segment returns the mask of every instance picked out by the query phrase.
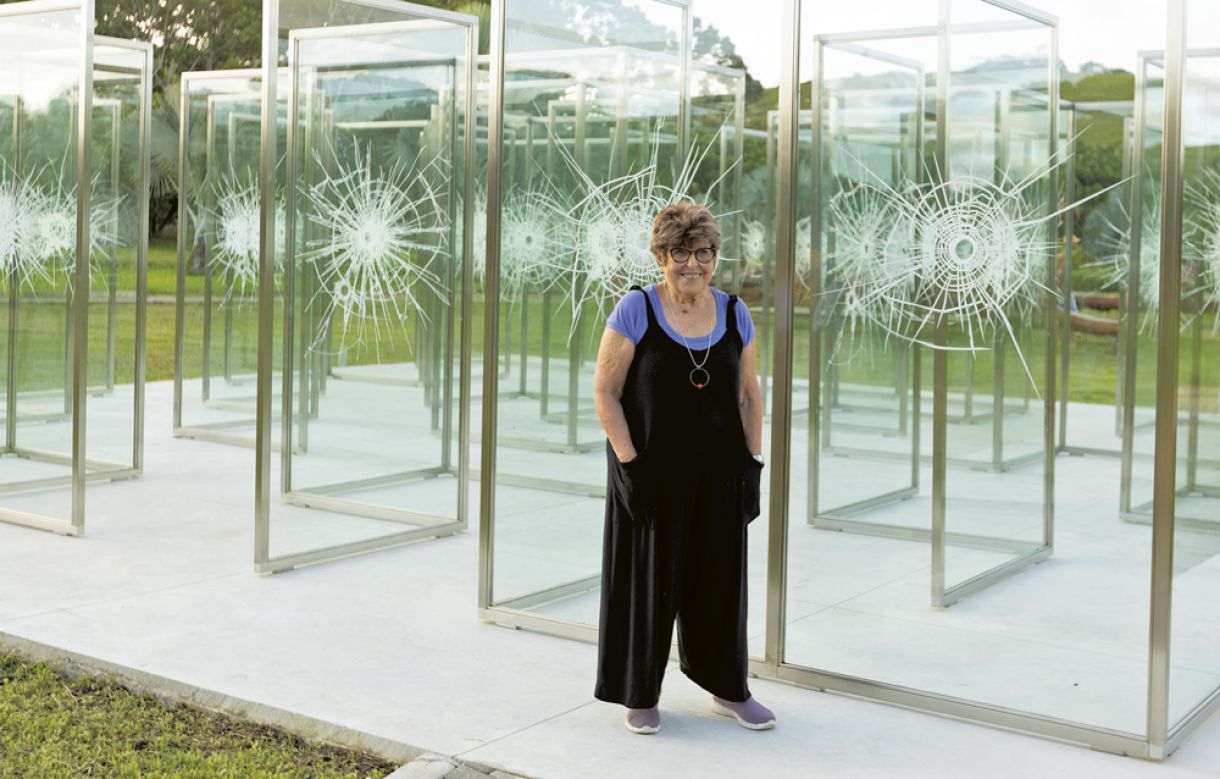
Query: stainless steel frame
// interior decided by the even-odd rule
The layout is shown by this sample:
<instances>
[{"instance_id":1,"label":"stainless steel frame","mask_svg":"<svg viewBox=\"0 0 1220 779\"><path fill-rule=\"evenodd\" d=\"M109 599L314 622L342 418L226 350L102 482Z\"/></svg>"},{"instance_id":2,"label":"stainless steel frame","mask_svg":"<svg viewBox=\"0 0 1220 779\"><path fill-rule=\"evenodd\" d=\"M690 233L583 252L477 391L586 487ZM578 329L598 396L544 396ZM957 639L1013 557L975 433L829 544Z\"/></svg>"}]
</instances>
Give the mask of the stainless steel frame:
<instances>
[{"instance_id":1,"label":"stainless steel frame","mask_svg":"<svg viewBox=\"0 0 1220 779\"><path fill-rule=\"evenodd\" d=\"M943 608L1002 579L1050 557L1053 549L1053 398L1045 410L1043 451L1012 458L1004 457L1003 434L1005 407L1003 384L1005 343L998 332L994 347L995 369L992 410L985 415L972 412L972 386L966 386L965 422L991 418L991 470L999 472L1041 457L1048 472L1043 501L1046 513L1040 544L952 532L945 525L946 468L951 464L977 467L977 463L953 460L947 453L949 415L947 354L939 349L933 353L932 446L932 513L930 529L856 520L860 514L918 495L920 466L925 459L920 450L921 401L923 394L918 345L904 357L912 362L907 375L913 376L911 447L911 476L909 485L843 506L825 509L818 506L821 452L845 454L879 454L833 447L830 436L835 376L823 378L822 344L833 336L811 318L810 355L811 398L821 430L811 422L808 432L808 523L816 528L932 542L932 605ZM947 67L950 34L967 29L975 33L1010 27L1005 24L950 25L945 5L939 27L819 36L814 38L812 110L816 168L813 177L812 245L822 246L822 185L828 162L823 141L823 61L825 48L840 48L848 52L874 58L914 72L918 84L924 83L922 64L883 53L861 44L870 41L937 35L941 67L937 75L936 166L946 179L950 176L947 144L950 73ZM1013 553L1017 557L954 586L945 586L945 555L950 544ZM1005 176L1009 151L1007 121L1010 94L1003 92L997 106L996 176ZM1059 159L1058 112L1057 75L1053 65L1047 73L1052 94L1047 96L1050 146L1047 159ZM918 121L914 134L916 150L922 150L924 106L920 91L914 109ZM1052 168L1047 205L1049 215L1058 211L1058 197ZM1057 26L1044 26L1040 18L1028 17L1031 23L1050 32L1052 52L1057 51ZM1047 335L1048 370L1053 371L1054 337L1053 323ZM823 272L819 256L811 273L816 286ZM1058 238L1057 219L1048 228L1052 245ZM1047 270L1048 288L1056 272L1053 256ZM1054 398L1053 372L1048 372L1048 396ZM917 158L915 175L922 181L922 158ZM935 337L947 338L947 330ZM1054 310L1049 298L1044 304Z\"/></svg>"},{"instance_id":2,"label":"stainless steel frame","mask_svg":"<svg viewBox=\"0 0 1220 779\"><path fill-rule=\"evenodd\" d=\"M902 358L903 378L914 377L914 383L898 382L899 418L896 431L910 435L910 480L906 485L866 499L828 508L820 508L820 472L823 451L850 454L875 454L833 447L831 437L833 408L837 406L839 382L835 371L824 377L824 349L827 353L835 336L834 328L825 326L830 318L811 307L809 314L809 418L806 441L808 460L806 480L809 525L824 529L930 540L930 532L864 522L851 518L867 511L918 495L920 471L920 401L922 392L918 348L905 349ZM878 34L838 34L814 37L810 124L813 155L811 233L810 291L815 301L823 294L822 283L826 272L823 255L824 181L829 174L830 146L824 137L824 126L835 117L824 117L825 87L824 79L825 51L829 49L876 59L911 72L915 94L912 108L915 124L913 135L914 155L910 161L912 178L921 181L923 177L922 155L925 118L924 94L926 79L922 63L890 55L862 45L862 41L878 40ZM914 414L908 418L909 407L914 407Z\"/></svg>"},{"instance_id":3,"label":"stainless steel frame","mask_svg":"<svg viewBox=\"0 0 1220 779\"><path fill-rule=\"evenodd\" d=\"M1190 360L1190 390L1187 394L1188 408L1177 421L1186 428L1188 439L1186 454L1186 482L1175 490L1178 497L1194 495L1220 498L1220 488L1197 483L1198 467L1201 462L1198 445L1202 422L1198 407L1202 385L1202 318L1196 317L1190 325L1192 341ZM1136 404L1135 391L1123 393L1124 434L1130 424L1130 435L1124 435L1122 453L1124 471L1120 497L1123 520L1138 524L1154 524L1155 498L1135 504L1133 495L1134 461L1148 457L1135 451L1135 432L1142 427L1134 422ZM1124 363L1130 387L1137 387L1138 361L1140 263L1144 262L1140 250L1141 211L1133 210L1145 206L1132 195L1132 245L1127 283L1136 285L1128 295L1125 311L1129 342L1124 351ZM1209 532L1220 532L1220 518L1195 515L1178 508L1174 519L1174 527ZM1147 90L1147 68L1156 62L1168 68L1168 57L1164 51L1149 51L1140 53L1136 88ZM1135 156L1142 161L1142 150L1147 141L1145 134L1147 128L1143 116L1138 116L1134 130ZM1220 48L1191 48L1184 51L1187 65L1195 58L1220 58ZM1175 339L1181 339L1181 321L1177 320ZM1162 339L1157 346L1158 356L1166 347ZM1159 443L1153 455L1154 462L1160 457ZM1158 420L1162 412L1159 401L1156 407ZM1163 318L1158 324L1158 334L1164 325ZM1162 273L1167 254L1162 254ZM1141 179L1141 175L1135 177L1138 187ZM1161 380L1158 372L1157 388Z\"/></svg>"},{"instance_id":4,"label":"stainless steel frame","mask_svg":"<svg viewBox=\"0 0 1220 779\"><path fill-rule=\"evenodd\" d=\"M1169 647L1173 565L1176 433L1178 279L1180 242L1182 138L1181 117L1187 0L1171 0L1166 83L1163 225L1173 225L1162 238L1161 316L1162 340L1158 366L1156 492L1154 511L1146 733L1123 732L802 666L785 659L790 485L792 460L795 231L797 208L800 58L802 0L783 0L782 53L775 201L777 218L776 245L774 374L772 391L771 486L768 519L768 567L765 656L750 662L750 673L812 689L824 690L1119 754L1164 759L1220 707L1220 690L1199 703L1185 719L1175 724L1168 722ZM597 628L531 613L525 610L546 593L523 596L508 604L495 602L493 589L496 465L496 377L493 371L484 373L483 450L478 609L482 620L584 641L596 641ZM492 3L489 203L499 202L505 31L505 2ZM938 522L943 543L943 495L946 472L945 440L948 421L943 350L938 352L936 383L943 389L934 396L934 488L941 496ZM1053 489L1055 398L1050 392L1045 401L1046 491ZM491 290L484 321L487 364L495 366L499 299ZM1054 26L1057 19L1013 0L981 0L994 6L1025 15L1032 23ZM498 258L499 210L488 208L488 275L494 280ZM948 44L947 3L942 1L940 25L929 30L941 36L942 55ZM1048 383L1056 380L1053 348L1047 356ZM944 122L938 123L938 156L944 159ZM1057 295L1048 292L1049 317L1056 322ZM588 579L571 583L571 591L596 585ZM947 59L942 56L939 84L946 84ZM1048 534L1053 517L1048 505L1043 528ZM1048 61L1058 63L1058 52L1052 48ZM1124 434L1131 430L1128 405ZM1057 340L1053 325L1048 333L1053 345ZM816 267L820 247L814 245ZM1125 462L1124 481L1131 475Z\"/></svg>"},{"instance_id":5,"label":"stainless steel frame","mask_svg":"<svg viewBox=\"0 0 1220 779\"><path fill-rule=\"evenodd\" d=\"M189 255L192 247L186 246L186 230L179 228L177 242L177 282L175 298L175 354L173 428L174 436L242 446L254 446L253 437L230 432L235 428L253 428L257 422L254 418L255 402L253 398L248 407L252 415L251 419L189 425L183 425L184 399L185 333L186 285ZM261 69L234 69L217 71L199 71L182 74L180 84L178 181L187 181L189 137L191 132L190 101L195 84L238 79L261 79ZM210 349L212 296L211 261L206 252L204 262L205 271L203 296L204 314L204 348L202 397L206 405L210 399ZM207 165L211 167L215 149L212 130L215 96L225 100L258 97L255 91L251 96L237 95L210 96L208 103L206 131L208 135L206 145ZM187 203L189 195L185 186L180 186L178 194L178 225L186 225L189 218Z\"/></svg>"},{"instance_id":6,"label":"stainless steel frame","mask_svg":"<svg viewBox=\"0 0 1220 779\"><path fill-rule=\"evenodd\" d=\"M577 332L568 339L567 383L563 393L551 392L551 331L553 287L542 290L542 352L539 358L541 384L538 392L528 392L525 371L528 324L523 315L521 323L521 374L517 391L498 390L501 399L538 398L540 419L566 426L562 442L530 437L499 435L495 445L529 451L560 453L596 452L605 445L592 407L579 402L580 368L586 364L584 324L578 321ZM630 130L620 118L589 115L597 105L584 96L598 85L596 81L580 78L548 78L512 81L512 89L536 87L540 82L567 86L572 97L549 101L546 119L526 118L527 132L535 121L546 128L545 142L549 161L559 146L569 147L574 163L585 169L585 147L610 143L621 149L630 142ZM726 132L720 135L721 174L729 168L729 158L740 159L744 134L745 73L737 69L703 63L678 63L682 73L696 71L734 80L734 152L729 152ZM515 474L501 474L499 483L604 498L604 485ZM511 373L512 348L509 312L504 311L497 348L505 354L500 379ZM682 138L690 136L690 98L684 94L679 107L679 123L686 130L676 136L660 135L662 142L676 141L679 149L684 149ZM615 45L599 49L599 53L616 53L616 67L622 79L627 69L627 48ZM615 123L614 134L609 138L588 138L589 125ZM740 203L742 178L739 164L729 180L733 204ZM670 56L643 50L631 50L631 56L670 63ZM622 154L612 152L609 176L624 175ZM514 148L521 143L520 134L502 128L502 145ZM551 411L549 402L556 397L566 401L561 411ZM572 138L568 138L555 131L558 126L572 124ZM513 155L504 160L504 172L515 173ZM593 438L582 437L582 431L598 431ZM547 51L544 58L557 57L561 52ZM653 135L646 130L641 137L646 141ZM689 80L683 80L683 89L689 91ZM740 217L734 204L732 219ZM559 109L570 110L570 115L561 114ZM686 6L661 0L666 5ZM476 443L484 440L476 434Z\"/></svg>"},{"instance_id":7,"label":"stainless steel frame","mask_svg":"<svg viewBox=\"0 0 1220 779\"><path fill-rule=\"evenodd\" d=\"M86 291L68 295L68 377L65 407L71 426L71 455L15 445L17 391L14 354L10 343L8 375L5 454L71 467L71 474L4 485L3 494L71 486L71 508L68 520L0 507L0 521L71 536L81 536L85 529L85 489L88 482L120 480L139 476L143 470L144 359L146 340L146 291L148 238L149 148L151 121L153 47L148 43L98 36L94 34L95 0L33 0L0 6L0 19L38 13L74 11L81 15L77 89L78 103L72 108L76 191L76 239L72 289ZM136 297L133 387L133 448L130 462L108 462L86 456L86 411L90 389L88 379L88 331L90 275L91 132L94 102L95 45L132 51L141 57L141 66L130 74L140 76L139 148L137 194ZM20 287L10 284L10 328L16 327L15 308ZM15 113L15 151L19 151L20 105ZM112 113L112 129L117 128L117 107ZM107 312L108 326L114 321L112 310ZM108 383L114 372L107 364ZM114 304L113 287L107 304Z\"/></svg>"},{"instance_id":8,"label":"stainless steel frame","mask_svg":"<svg viewBox=\"0 0 1220 779\"><path fill-rule=\"evenodd\" d=\"M479 471L481 494L479 614L483 619L514 627L536 626L547 631L588 640L597 634L586 626L576 625L526 612L527 607L595 589L598 583L588 577L505 600L497 600L493 591L495 497L497 484L511 484L599 497L604 495L604 486L497 473L497 448L505 439L498 437L499 371L487 369L500 363L500 290L499 286L500 218L498 205L502 197L504 120L506 4L513 0L492 3L490 95L488 142L487 241L485 265L482 418L482 462ZM678 150L684 154L690 140L690 52L692 19L689 0L653 0L659 4L679 8L683 14L679 39ZM577 443L573 440L575 403L569 403L569 444ZM576 398L575 370L569 370L569 397ZM575 144L578 154L583 136L577 124L578 134ZM570 368L574 368L574 353L569 359ZM572 342L579 345L579 337L573 337ZM577 118L583 116L578 107Z\"/></svg>"},{"instance_id":9,"label":"stainless steel frame","mask_svg":"<svg viewBox=\"0 0 1220 779\"><path fill-rule=\"evenodd\" d=\"M789 430L790 418L781 420L777 412L773 436L768 599L767 652L765 660L752 662L751 670L759 675L787 681L800 686L838 692L932 713L1121 754L1145 757L1165 757L1215 708L1200 707L1189 722L1165 740L1150 729L1148 736L1088 726L1057 719L799 666L784 662L785 604L787 569L787 497L784 487L787 482L787 442L781 439ZM945 410L942 396L937 401L934 450L943 454L935 459L934 480L944 482L944 451ZM794 51L785 55L785 78L781 82L781 102L792 97L798 83L796 62L799 38L787 43ZM781 371L791 364L791 337L777 344L776 365ZM786 0L792 31L800 28L800 0ZM780 296L790 292L792 280L790 268L779 276ZM776 409L785 407L787 394L777 374ZM789 158L780 170L791 178L796 176L795 161ZM1154 638L1154 654L1167 643L1167 624L1160 639ZM1168 561L1158 560L1154 567L1163 574L1172 572ZM779 257L781 267L789 261L790 254L781 246ZM1016 3L986 1L995 6L1016 9ZM792 185L781 176L781 198ZM787 306L777 305L782 320L791 300ZM795 134L795 110L789 130ZM1048 441L1048 456L1053 456L1052 441ZM1053 420L1053 406L1048 408L1048 420ZM1156 716L1150 701L1149 718ZM1180 8L1186 0L1172 0ZM1164 682L1167 671L1156 674ZM1048 423L1048 438L1054 433ZM792 238L781 233L781 241ZM1167 614L1167 601L1161 611ZM1172 462L1166 468L1172 474ZM789 215L785 208L780 216Z\"/></svg>"},{"instance_id":10,"label":"stainless steel frame","mask_svg":"<svg viewBox=\"0 0 1220 779\"><path fill-rule=\"evenodd\" d=\"M445 418L440 426L441 467L429 467L302 490L294 489L292 479L292 457L308 449L308 423L317 413L317 397L321 390L319 359L306 357L304 350L314 322L302 315L300 335L303 353L296 355L294 286L295 244L290 238L284 248L285 284L284 360L297 359L301 379L297 390L300 410L294 410L290 402L282 408L281 474L282 500L291 505L321 508L348 514L425 526L436 530L430 536L448 535L465 529L466 523L454 517L396 509L336 497L345 493L373 487L408 483L447 475L460 476L450 460L453 369L452 349L446 349L443 392L430 391L429 407L434 423L439 415ZM294 64L300 62L300 42L333 38L357 34L377 34L425 29L437 24L427 19L339 26L290 31L288 35L288 72L290 76L289 117L300 116L298 72ZM296 120L288 123L287 181L297 181ZM320 102L305 107L306 122L311 122L316 110L325 110L312 77L305 91L307 103ZM455 157L456 119L446 114L457 107L451 105L436 119L449 127L448 139L450 158ZM297 217L295 202L299 194L295 185L287 187L286 233ZM403 128L410 125L402 121L368 121L355 128L334 124L335 129L373 129L388 126ZM450 247L459 245L453 215L458 198L450 181ZM451 341L454 318L452 305L444 315L445 338ZM290 398L296 383L285 369L282 398ZM319 139L310 137L312 125L306 125L304 144L306 158ZM451 291L456 287L453 263L462 260L459 256L450 260L446 282ZM431 60L403 64L447 65L457 70L454 60ZM441 339L441 328L431 328L431 338ZM426 373L422 362L417 361L422 376ZM306 297L317 291L312 288L305 292ZM342 69L334 66L326 68L330 72ZM470 62L475 52L467 52Z\"/></svg>"},{"instance_id":11,"label":"stainless steel frame","mask_svg":"<svg viewBox=\"0 0 1220 779\"><path fill-rule=\"evenodd\" d=\"M1075 209L1065 212L1063 241L1064 259L1064 279L1062 289L1062 327L1060 348L1059 399L1060 403L1057 433L1057 452L1075 455L1096 455L1121 457L1121 440L1125 351L1125 340L1121 328L1116 340L1115 426L1115 448L1076 445L1069 441L1069 389L1071 381L1071 317L1075 294L1071 280L1074 264L1072 239L1074 234ZM1067 185L1064 189L1066 202L1075 202L1075 141L1081 132L1078 128L1080 115L1097 111L1122 116L1124 123L1122 152L1121 181L1127 181L1128 190L1132 182L1131 156L1133 125L1130 114L1134 104L1126 101L1088 102L1071 103L1061 100L1068 129L1065 136L1069 161L1065 167L1067 171Z\"/></svg>"},{"instance_id":12,"label":"stainless steel frame","mask_svg":"<svg viewBox=\"0 0 1220 779\"><path fill-rule=\"evenodd\" d=\"M425 515L394 512L395 517L388 517L385 510L370 506L365 510L326 496L285 493L284 501L382 518L427 524L421 527L372 539L296 554L272 556L270 550L272 479L271 467L275 300L276 169L278 160L276 122L278 82L277 62L282 30L279 23L279 0L263 0L262 130L259 177L261 206L257 398L255 531L254 560L257 573L271 573L460 532L468 526L468 502L466 486L469 479L470 401L469 369L461 370L459 389L457 519L440 522ZM470 243L474 181L478 17L392 0L347 0L346 4L396 12L414 20L465 29L464 104L453 108L461 117L464 208L461 251L462 291L460 306L462 366L470 366L470 329L473 279ZM293 367L291 306L284 306L286 348L283 355L282 398L292 398ZM289 94L288 148L292 150L299 109L295 82ZM292 441L291 416L286 404L281 420L281 433L285 441ZM292 263L285 254L285 289L292 289ZM286 208L287 235L292 237L292 207ZM293 155L288 154L288 165L293 166ZM291 185L287 195L294 198Z\"/></svg>"}]
</instances>

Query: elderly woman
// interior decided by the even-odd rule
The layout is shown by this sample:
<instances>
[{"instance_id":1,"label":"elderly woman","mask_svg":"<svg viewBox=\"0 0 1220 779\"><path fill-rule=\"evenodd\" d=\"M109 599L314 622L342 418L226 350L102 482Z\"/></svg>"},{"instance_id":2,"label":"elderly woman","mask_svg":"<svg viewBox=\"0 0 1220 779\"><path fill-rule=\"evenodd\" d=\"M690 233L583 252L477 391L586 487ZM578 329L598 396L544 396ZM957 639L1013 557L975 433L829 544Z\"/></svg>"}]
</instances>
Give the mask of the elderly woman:
<instances>
[{"instance_id":1,"label":"elderly woman","mask_svg":"<svg viewBox=\"0 0 1220 779\"><path fill-rule=\"evenodd\" d=\"M774 714L751 697L747 684L747 524L759 514L762 415L761 394L755 370L754 326L745 303L710 286L722 233L706 207L684 202L664 207L654 220L651 247L665 279L645 289L635 287L617 303L601 341L594 380L596 410L608 438L608 480L603 560L597 698L626 705L626 728L637 733L656 733L660 727L658 702L677 617L681 670L712 695L712 710L754 730L774 727Z\"/></svg>"}]
</instances>

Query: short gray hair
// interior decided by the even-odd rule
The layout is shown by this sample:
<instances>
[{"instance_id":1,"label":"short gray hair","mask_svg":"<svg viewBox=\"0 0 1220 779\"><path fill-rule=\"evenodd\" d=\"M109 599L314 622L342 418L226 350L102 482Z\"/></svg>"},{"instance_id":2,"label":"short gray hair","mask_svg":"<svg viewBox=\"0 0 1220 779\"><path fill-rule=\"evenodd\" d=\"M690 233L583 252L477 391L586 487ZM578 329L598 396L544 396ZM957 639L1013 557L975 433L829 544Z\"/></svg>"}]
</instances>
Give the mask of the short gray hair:
<instances>
[{"instance_id":1,"label":"short gray hair","mask_svg":"<svg viewBox=\"0 0 1220 779\"><path fill-rule=\"evenodd\" d=\"M706 206L688 201L683 201L668 205L661 209L654 219L650 249L655 253L659 253L694 242L705 240L714 248L719 248L722 240L721 231L714 217Z\"/></svg>"}]
</instances>

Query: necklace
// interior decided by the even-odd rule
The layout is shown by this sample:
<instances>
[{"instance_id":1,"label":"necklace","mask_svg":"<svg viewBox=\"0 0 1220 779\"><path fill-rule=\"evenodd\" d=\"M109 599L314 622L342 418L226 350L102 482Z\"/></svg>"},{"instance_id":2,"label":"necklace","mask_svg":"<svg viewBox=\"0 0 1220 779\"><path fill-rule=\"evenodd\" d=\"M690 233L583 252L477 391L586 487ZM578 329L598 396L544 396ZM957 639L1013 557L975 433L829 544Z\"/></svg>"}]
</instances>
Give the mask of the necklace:
<instances>
[{"instance_id":1,"label":"necklace","mask_svg":"<svg viewBox=\"0 0 1220 779\"><path fill-rule=\"evenodd\" d=\"M710 374L704 367L709 357L712 346L709 332L709 342L702 360L696 360L686 337L678 325L677 320L669 303L667 295L662 297L662 301L669 316L671 323L681 338L693 366L688 377L691 384L699 391L710 383ZM715 305L713 300L713 316L715 316Z\"/></svg>"}]
</instances>

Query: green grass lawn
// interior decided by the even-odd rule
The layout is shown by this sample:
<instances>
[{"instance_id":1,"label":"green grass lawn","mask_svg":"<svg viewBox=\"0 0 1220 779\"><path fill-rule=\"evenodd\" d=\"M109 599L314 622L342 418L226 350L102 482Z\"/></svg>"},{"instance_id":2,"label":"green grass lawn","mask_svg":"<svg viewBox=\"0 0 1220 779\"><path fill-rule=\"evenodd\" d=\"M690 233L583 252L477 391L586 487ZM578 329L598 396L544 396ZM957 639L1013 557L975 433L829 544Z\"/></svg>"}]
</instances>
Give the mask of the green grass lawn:
<instances>
[{"instance_id":1,"label":"green grass lawn","mask_svg":"<svg viewBox=\"0 0 1220 779\"><path fill-rule=\"evenodd\" d=\"M24 306L19 347L23 389L61 388L64 347L62 292L39 291L44 304ZM567 358L571 314L562 290L552 294L548 311L540 293L502 303L500 353L521 353L521 312L528 311L526 351L535 358L543 352L543 320L550 317L550 355ZM413 316L404 321L386 321L360 329L352 322L345 333L340 316L325 348L333 353L343 350L346 365L415 360L419 319ZM1070 350L1069 400L1080 402L1114 403L1119 366L1114 338L1073 332ZM175 306L165 301L148 305L146 376L151 382L173 378ZM893 381L895 344L874 341L867 349L851 344L841 353L851 355L839 371L843 381L881 383ZM203 364L203 276L186 276L184 376L201 376ZM231 309L230 362L237 373L253 372L256 360L256 305L249 301ZM177 279L176 243L173 239L159 238L150 241L148 279L149 298L164 301L175 296ZM954 352L949 361L951 389L961 389L971 373L975 392L989 393L994 355L986 350L972 356ZM133 306L121 304L117 308L116 349L116 381L130 381L134 369ZM1136 398L1141 405L1153 403L1156 341L1149 329L1140 335ZM90 323L90 383L95 384L105 376L106 304L94 303ZM800 381L808 378L810 319L803 307L794 319L794 377ZM594 359L606 312L587 307L578 343L587 365ZM226 308L213 302L210 359L213 375L223 373ZM1040 387L1045 387L1045 334L1022 337L1021 353ZM1025 394L1029 386L1021 360L1010 346L1005 353L1005 390L1011 397ZM475 355L482 351L484 306L476 293L470 325ZM1200 376L1203 387L1220 386L1220 361L1201 360ZM1216 350L1213 315L1202 322L1203 355ZM1183 332L1182 381L1188 383L1193 364L1188 350L1192 332ZM134 269L120 257L119 289L134 289ZM925 384L931 380L931 350L923 349ZM756 324L763 316L757 302L752 308ZM7 311L0 311L0 324L6 324ZM277 350L282 342L277 331ZM0 375L7 368L0 362Z\"/></svg>"},{"instance_id":2,"label":"green grass lawn","mask_svg":"<svg viewBox=\"0 0 1220 779\"><path fill-rule=\"evenodd\" d=\"M177 251L175 239L159 237L150 240L149 247L148 278L148 296L172 296L176 294L177 271ZM188 274L186 278L186 295L195 296L202 294L204 276ZM119 289L134 289L134 266L123 265L119 280Z\"/></svg>"},{"instance_id":3,"label":"green grass lawn","mask_svg":"<svg viewBox=\"0 0 1220 779\"><path fill-rule=\"evenodd\" d=\"M47 663L31 662L12 654L0 653L0 779L77 779L81 777L129 779L234 777L240 779L313 777L317 779L384 777L397 767L385 760L345 749L313 743L275 729L186 706L166 704L150 696L132 693L115 683L92 677L67 675Z\"/></svg>"}]
</instances>

